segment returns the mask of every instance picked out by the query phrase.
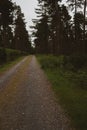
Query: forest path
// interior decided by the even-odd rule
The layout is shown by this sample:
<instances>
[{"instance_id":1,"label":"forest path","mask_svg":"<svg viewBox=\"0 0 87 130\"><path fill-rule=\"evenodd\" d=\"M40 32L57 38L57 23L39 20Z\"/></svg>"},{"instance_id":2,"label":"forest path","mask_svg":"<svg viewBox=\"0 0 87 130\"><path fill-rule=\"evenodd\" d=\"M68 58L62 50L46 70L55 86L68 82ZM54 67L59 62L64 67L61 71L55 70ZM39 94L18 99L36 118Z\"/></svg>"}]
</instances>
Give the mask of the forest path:
<instances>
[{"instance_id":1,"label":"forest path","mask_svg":"<svg viewBox=\"0 0 87 130\"><path fill-rule=\"evenodd\" d=\"M4 75L0 77L0 130L72 130L69 125L69 123L62 110L61 109L60 105L57 104L56 101L54 94L51 89L51 86L46 77L43 71L37 61L35 56L29 56L25 58L10 70Z\"/></svg>"}]
</instances>

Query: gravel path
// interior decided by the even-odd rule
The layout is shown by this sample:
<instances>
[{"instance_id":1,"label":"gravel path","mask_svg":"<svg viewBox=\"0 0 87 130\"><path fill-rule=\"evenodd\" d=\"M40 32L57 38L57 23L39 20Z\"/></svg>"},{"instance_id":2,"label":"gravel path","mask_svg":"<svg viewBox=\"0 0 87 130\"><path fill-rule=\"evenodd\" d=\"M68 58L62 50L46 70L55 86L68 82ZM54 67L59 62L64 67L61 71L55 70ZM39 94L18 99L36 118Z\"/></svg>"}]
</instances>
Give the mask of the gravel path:
<instances>
[{"instance_id":1,"label":"gravel path","mask_svg":"<svg viewBox=\"0 0 87 130\"><path fill-rule=\"evenodd\" d=\"M60 106L56 103L56 100L53 92L52 91L50 86L51 86L46 77L43 71L41 70L39 65L34 55L26 58L16 66L16 70L14 66L5 76L1 77L0 78L0 88L2 88L0 91L0 130L75 130L70 128L68 120L64 115L63 111L62 111ZM2 81L1 79L3 79L3 83Z\"/></svg>"},{"instance_id":2,"label":"gravel path","mask_svg":"<svg viewBox=\"0 0 87 130\"><path fill-rule=\"evenodd\" d=\"M27 57L25 58L20 62L17 64L3 75L1 76L0 77L0 90L4 83L5 85L7 80L8 81L10 78L15 72L15 71L19 70L18 69L21 65L22 64L26 61Z\"/></svg>"}]
</instances>

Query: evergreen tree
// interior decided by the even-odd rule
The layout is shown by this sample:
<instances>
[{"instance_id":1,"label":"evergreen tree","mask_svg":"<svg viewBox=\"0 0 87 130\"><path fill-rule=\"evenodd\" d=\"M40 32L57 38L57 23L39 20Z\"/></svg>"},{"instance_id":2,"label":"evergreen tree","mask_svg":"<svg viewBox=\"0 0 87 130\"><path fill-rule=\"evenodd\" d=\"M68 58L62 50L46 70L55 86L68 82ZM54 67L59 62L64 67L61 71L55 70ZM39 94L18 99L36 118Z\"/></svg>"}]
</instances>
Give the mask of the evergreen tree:
<instances>
[{"instance_id":1,"label":"evergreen tree","mask_svg":"<svg viewBox=\"0 0 87 130\"><path fill-rule=\"evenodd\" d=\"M16 7L17 11L16 10L17 19L15 21L15 30L14 34L15 32L14 41L14 47L15 49L27 52L30 52L31 46L31 44L29 40L29 36L27 30L26 31L26 26L24 20L24 15L21 11L21 8L18 6Z\"/></svg>"},{"instance_id":2,"label":"evergreen tree","mask_svg":"<svg viewBox=\"0 0 87 130\"><path fill-rule=\"evenodd\" d=\"M83 29L83 53L86 52L85 45L86 47L86 12L87 0L85 0L84 3L84 16Z\"/></svg>"},{"instance_id":3,"label":"evergreen tree","mask_svg":"<svg viewBox=\"0 0 87 130\"><path fill-rule=\"evenodd\" d=\"M71 31L71 16L70 16L68 11L65 5L62 5L60 9L61 19L61 26L62 24L61 29L62 29L61 34L61 53L64 54L70 54L71 53L71 49L73 40L72 36L73 38ZM70 39L72 38L72 43Z\"/></svg>"},{"instance_id":4,"label":"evergreen tree","mask_svg":"<svg viewBox=\"0 0 87 130\"><path fill-rule=\"evenodd\" d=\"M61 42L62 30L62 26L61 19L60 8L58 4L58 0L53 0L55 1L49 1L48 5L49 3L50 5L49 10L50 20L51 18L50 25L50 35L52 42L53 54L60 54L61 52L61 44L62 40Z\"/></svg>"},{"instance_id":5,"label":"evergreen tree","mask_svg":"<svg viewBox=\"0 0 87 130\"><path fill-rule=\"evenodd\" d=\"M40 15L38 15L39 19L34 21L34 22L36 26L34 28L38 31L36 31L33 33L36 38L35 39L36 48L39 48L39 51L43 53L43 45L49 49L47 50L51 50L47 52L50 52L55 55L62 54L66 55L65 54L69 55L74 54L82 54L83 51L86 52L85 49L86 49L86 45L82 44L84 39L84 42L87 35L86 34L86 0L70 0L72 1L66 0L69 1L69 6L73 8L71 9L74 10L74 17L71 17L74 19L71 19L70 14L69 16L69 11L68 11L66 6L65 5L61 5L61 1L57 0L38 0L40 8L36 10L36 13ZM42 36L44 33L44 31L47 37L48 41L49 42L45 42L45 40L43 40ZM84 3L84 14L80 11L83 6ZM47 18L47 21L46 19L44 18ZM44 27L48 26L47 27L47 28ZM47 31L47 35L46 33ZM45 12L47 13L44 13ZM45 22L44 20L45 19ZM46 51L46 48L45 49Z\"/></svg>"},{"instance_id":6,"label":"evergreen tree","mask_svg":"<svg viewBox=\"0 0 87 130\"><path fill-rule=\"evenodd\" d=\"M13 7L13 2L12 4L11 0L2 0L4 1L0 1L0 26L1 40L2 38L1 42L2 40L1 46L6 47L7 46L6 43L7 45L6 38L7 34L6 34L9 27L9 25L11 25L13 21L13 14L12 13L14 8Z\"/></svg>"},{"instance_id":7,"label":"evergreen tree","mask_svg":"<svg viewBox=\"0 0 87 130\"><path fill-rule=\"evenodd\" d=\"M78 36L77 31L77 27L78 29L77 25L78 27L76 16L77 12L78 14L78 9L81 9L83 4L83 0L70 0L72 1L67 0L69 3L70 8L71 6L71 10L74 10L74 29L75 27L74 31L75 29L74 33L75 45L77 42L77 36L78 38L77 34Z\"/></svg>"},{"instance_id":8,"label":"evergreen tree","mask_svg":"<svg viewBox=\"0 0 87 130\"><path fill-rule=\"evenodd\" d=\"M36 8L36 12L38 15L39 19L37 20L32 21L36 24L34 28L37 30L35 31L34 35L36 38L35 39L36 51L39 53L45 54L44 53L48 54L50 50L49 49L49 42L48 44L49 38L49 31L48 20L47 11L44 5L45 5L45 2L42 3L41 2L38 6L40 7L37 9Z\"/></svg>"},{"instance_id":9,"label":"evergreen tree","mask_svg":"<svg viewBox=\"0 0 87 130\"><path fill-rule=\"evenodd\" d=\"M6 27L4 36L4 40L3 40L5 44L4 45L5 48L12 48L13 42L13 34L12 29L9 25L8 27ZM3 30L1 34L2 36L3 34Z\"/></svg>"},{"instance_id":10,"label":"evergreen tree","mask_svg":"<svg viewBox=\"0 0 87 130\"><path fill-rule=\"evenodd\" d=\"M33 28L37 29L35 37L38 37L35 40L35 42L40 51L43 53L43 50L44 49L45 50L46 50L47 47L48 49L47 50L50 50L47 52L52 53L56 55L66 53L67 50L66 47L67 46L69 45L66 43L64 43L65 41L70 42L68 41L69 39L69 35L72 35L68 33L70 33L70 20L71 18L67 11L66 6L63 5L62 7L59 6L58 1L59 0L49 1L42 0L38 2L40 3L39 6L41 8L37 9L36 8L36 13L40 15L37 17L42 17L38 20L33 21L36 23L36 27ZM42 37L42 35L45 35L45 38ZM47 43L45 40L43 39L47 39ZM43 48L45 47L45 48L46 49ZM45 53L46 51L44 51ZM37 21L39 22L36 22ZM42 48L42 51L41 49Z\"/></svg>"}]
</instances>

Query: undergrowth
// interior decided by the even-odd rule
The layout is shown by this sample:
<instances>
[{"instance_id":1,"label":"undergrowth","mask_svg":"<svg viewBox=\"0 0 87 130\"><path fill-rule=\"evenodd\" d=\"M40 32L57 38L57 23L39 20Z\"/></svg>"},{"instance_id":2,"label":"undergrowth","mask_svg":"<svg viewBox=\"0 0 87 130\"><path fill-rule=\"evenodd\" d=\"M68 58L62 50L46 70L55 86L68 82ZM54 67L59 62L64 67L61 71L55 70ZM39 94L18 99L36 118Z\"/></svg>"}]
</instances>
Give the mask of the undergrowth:
<instances>
[{"instance_id":1,"label":"undergrowth","mask_svg":"<svg viewBox=\"0 0 87 130\"><path fill-rule=\"evenodd\" d=\"M60 57L52 56L38 56L38 59L41 64L41 66L45 71L48 77L48 78L51 82L53 87L54 92L56 93L56 97L59 99L60 103L64 108L67 113L71 119L72 124L73 124L76 129L77 130L87 130L87 77L86 64L87 66L86 60L84 61L83 59L86 59L86 57L79 57L70 56L72 57L58 56Z\"/></svg>"},{"instance_id":2,"label":"undergrowth","mask_svg":"<svg viewBox=\"0 0 87 130\"><path fill-rule=\"evenodd\" d=\"M26 54L25 52L22 52L18 50L11 49L5 48L1 48L0 46L0 65L6 64L7 62L12 61L13 61L17 58Z\"/></svg>"},{"instance_id":3,"label":"undergrowth","mask_svg":"<svg viewBox=\"0 0 87 130\"><path fill-rule=\"evenodd\" d=\"M24 58L24 56L21 56L17 58L13 61L8 61L7 63L0 65L0 74L2 74L6 71L10 69L12 66L16 64Z\"/></svg>"}]
</instances>

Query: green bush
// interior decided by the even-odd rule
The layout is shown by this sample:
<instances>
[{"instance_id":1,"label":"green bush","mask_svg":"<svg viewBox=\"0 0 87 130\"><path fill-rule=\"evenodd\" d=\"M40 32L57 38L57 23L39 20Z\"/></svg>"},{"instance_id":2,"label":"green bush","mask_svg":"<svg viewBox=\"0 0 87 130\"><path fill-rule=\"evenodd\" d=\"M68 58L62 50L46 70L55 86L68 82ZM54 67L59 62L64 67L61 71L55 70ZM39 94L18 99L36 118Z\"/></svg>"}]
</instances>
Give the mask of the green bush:
<instances>
[{"instance_id":1,"label":"green bush","mask_svg":"<svg viewBox=\"0 0 87 130\"><path fill-rule=\"evenodd\" d=\"M87 73L83 71L79 71L76 75L75 73L74 80L78 87L82 88L83 89L87 89Z\"/></svg>"},{"instance_id":2,"label":"green bush","mask_svg":"<svg viewBox=\"0 0 87 130\"><path fill-rule=\"evenodd\" d=\"M24 55L24 52L18 51L19 50L8 49L0 48L0 64L2 64L9 61L13 61L14 60L20 56Z\"/></svg>"},{"instance_id":3,"label":"green bush","mask_svg":"<svg viewBox=\"0 0 87 130\"><path fill-rule=\"evenodd\" d=\"M65 64L65 56L57 56L59 57L55 56L42 56L40 57L39 55L39 59L41 63L42 68L56 69L60 67L60 68L64 68L63 67ZM42 58L41 59L41 57L42 57Z\"/></svg>"},{"instance_id":4,"label":"green bush","mask_svg":"<svg viewBox=\"0 0 87 130\"><path fill-rule=\"evenodd\" d=\"M14 60L21 55L21 52L16 50L7 49L6 51L7 53L7 61L11 61Z\"/></svg>"},{"instance_id":5,"label":"green bush","mask_svg":"<svg viewBox=\"0 0 87 130\"><path fill-rule=\"evenodd\" d=\"M85 57L76 56L78 57L70 56L57 56L59 57L55 56L50 56L50 55L48 56L42 56L40 57L39 55L39 60L41 64L41 67L46 70L47 69L59 71L60 70L62 75L63 75L68 79L75 83L76 85L77 86L83 89L87 89L87 73L85 68L85 70L81 69L86 67L86 61L87 63L86 59L86 55Z\"/></svg>"},{"instance_id":6,"label":"green bush","mask_svg":"<svg viewBox=\"0 0 87 130\"><path fill-rule=\"evenodd\" d=\"M40 57L40 61L42 65L42 68L50 68L50 69L59 67L63 69L63 68L69 70L73 71L77 71L87 65L87 56L65 56L61 55L63 56L43 56L42 60Z\"/></svg>"},{"instance_id":7,"label":"green bush","mask_svg":"<svg viewBox=\"0 0 87 130\"><path fill-rule=\"evenodd\" d=\"M6 62L7 58L6 50L2 48L0 48L0 64L4 64L2 63Z\"/></svg>"},{"instance_id":8,"label":"green bush","mask_svg":"<svg viewBox=\"0 0 87 130\"><path fill-rule=\"evenodd\" d=\"M46 68L53 69L54 67L54 69L58 67L59 65L58 60L52 56L43 56L43 60L41 57L40 59L41 65L42 63L42 68Z\"/></svg>"},{"instance_id":9,"label":"green bush","mask_svg":"<svg viewBox=\"0 0 87 130\"><path fill-rule=\"evenodd\" d=\"M85 65L86 67L87 61L87 56L66 56L65 59L66 67L67 65L70 66L68 65L72 66L72 68L71 66L72 70L78 70L84 67Z\"/></svg>"},{"instance_id":10,"label":"green bush","mask_svg":"<svg viewBox=\"0 0 87 130\"><path fill-rule=\"evenodd\" d=\"M87 128L87 90L87 69L86 64L87 60L85 55L82 60L82 57L75 57L75 59L74 60L74 56L57 56L59 57L51 56L38 56L39 61L44 68L45 71L48 77L48 78L52 84L53 87L52 87L57 96L56 96L61 105L65 108L65 112L69 115L72 122L73 125L74 123L75 128L79 130L86 130ZM73 71L74 70L76 71Z\"/></svg>"}]
</instances>

